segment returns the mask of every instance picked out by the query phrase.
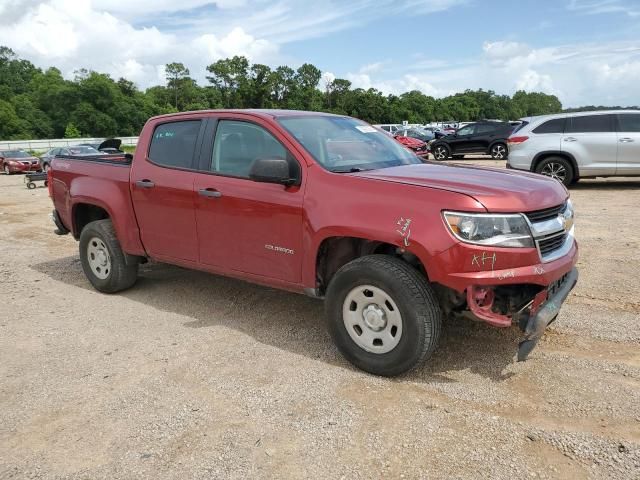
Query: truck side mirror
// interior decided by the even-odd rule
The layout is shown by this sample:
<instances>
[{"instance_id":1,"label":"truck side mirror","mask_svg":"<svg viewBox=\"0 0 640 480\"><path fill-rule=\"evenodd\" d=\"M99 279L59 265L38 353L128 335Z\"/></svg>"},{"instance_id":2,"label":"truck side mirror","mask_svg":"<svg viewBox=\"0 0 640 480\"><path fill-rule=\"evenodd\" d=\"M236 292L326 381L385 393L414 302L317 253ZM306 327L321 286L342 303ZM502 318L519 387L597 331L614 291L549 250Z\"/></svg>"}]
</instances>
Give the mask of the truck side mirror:
<instances>
[{"instance_id":1,"label":"truck side mirror","mask_svg":"<svg viewBox=\"0 0 640 480\"><path fill-rule=\"evenodd\" d=\"M289 162L284 159L275 158L271 159L265 158L257 158L252 165L249 174L250 179L257 182L282 184L288 186L296 183L297 179L291 178Z\"/></svg>"}]
</instances>

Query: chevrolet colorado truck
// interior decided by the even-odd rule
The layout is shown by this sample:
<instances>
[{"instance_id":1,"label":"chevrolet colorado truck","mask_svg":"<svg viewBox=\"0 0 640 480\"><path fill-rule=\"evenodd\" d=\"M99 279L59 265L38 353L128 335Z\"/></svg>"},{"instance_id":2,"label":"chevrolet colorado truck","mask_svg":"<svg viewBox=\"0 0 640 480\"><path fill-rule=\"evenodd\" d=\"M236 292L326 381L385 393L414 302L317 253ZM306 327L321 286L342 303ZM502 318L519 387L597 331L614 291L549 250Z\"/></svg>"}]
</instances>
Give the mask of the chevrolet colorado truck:
<instances>
[{"instance_id":1,"label":"chevrolet colorado truck","mask_svg":"<svg viewBox=\"0 0 640 480\"><path fill-rule=\"evenodd\" d=\"M216 110L171 114L151 118L144 126L134 155L66 156L53 158L48 185L55 209L52 214L58 234L71 233L78 242L83 271L96 290L111 294L135 285L139 264L152 260L233 277L324 299L328 329L340 352L357 367L374 374L392 376L407 371L432 354L437 345L443 319L470 318L498 327L521 327L523 334L516 358L525 360L577 281L573 208L566 188L553 179L528 172L424 162L388 136L358 119L322 113L275 110Z\"/></svg>"}]
</instances>

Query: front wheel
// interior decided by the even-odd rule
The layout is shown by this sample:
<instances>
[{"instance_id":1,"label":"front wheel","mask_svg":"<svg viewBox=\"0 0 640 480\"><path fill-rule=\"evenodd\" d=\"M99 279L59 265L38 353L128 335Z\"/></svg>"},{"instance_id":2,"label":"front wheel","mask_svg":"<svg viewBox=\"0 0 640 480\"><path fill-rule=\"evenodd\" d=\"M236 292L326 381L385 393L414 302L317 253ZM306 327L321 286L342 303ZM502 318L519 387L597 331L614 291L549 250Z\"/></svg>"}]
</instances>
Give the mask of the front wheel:
<instances>
[{"instance_id":1,"label":"front wheel","mask_svg":"<svg viewBox=\"0 0 640 480\"><path fill-rule=\"evenodd\" d=\"M334 276L327 291L325 305L329 332L341 353L358 368L376 375L392 376L404 373L432 354L438 343L442 321L440 308L434 293L424 277L410 265L396 258L384 255L371 255L356 259L342 267Z\"/></svg>"},{"instance_id":2,"label":"front wheel","mask_svg":"<svg viewBox=\"0 0 640 480\"><path fill-rule=\"evenodd\" d=\"M450 153L449 148L443 145L439 145L434 148L433 153L435 159L440 161L445 160L450 156Z\"/></svg>"},{"instance_id":3,"label":"front wheel","mask_svg":"<svg viewBox=\"0 0 640 480\"><path fill-rule=\"evenodd\" d=\"M535 169L536 173L551 177L561 182L566 186L572 185L577 179L577 175L574 175L573 168L569 161L561 157L548 157L539 163Z\"/></svg>"},{"instance_id":4,"label":"front wheel","mask_svg":"<svg viewBox=\"0 0 640 480\"><path fill-rule=\"evenodd\" d=\"M11 172L9 166L5 164L4 167L4 173L7 175L11 175Z\"/></svg>"},{"instance_id":5,"label":"front wheel","mask_svg":"<svg viewBox=\"0 0 640 480\"><path fill-rule=\"evenodd\" d=\"M497 144L496 144L491 147L490 154L492 158L498 160L505 159L508 157L508 153L507 146L503 144L499 143Z\"/></svg>"},{"instance_id":6,"label":"front wheel","mask_svg":"<svg viewBox=\"0 0 640 480\"><path fill-rule=\"evenodd\" d=\"M116 236L111 220L106 219L92 222L86 225L80 234L79 252L83 270L87 278L98 291L105 293L114 293L131 287L137 281L138 263L127 264L124 253Z\"/></svg>"}]
</instances>

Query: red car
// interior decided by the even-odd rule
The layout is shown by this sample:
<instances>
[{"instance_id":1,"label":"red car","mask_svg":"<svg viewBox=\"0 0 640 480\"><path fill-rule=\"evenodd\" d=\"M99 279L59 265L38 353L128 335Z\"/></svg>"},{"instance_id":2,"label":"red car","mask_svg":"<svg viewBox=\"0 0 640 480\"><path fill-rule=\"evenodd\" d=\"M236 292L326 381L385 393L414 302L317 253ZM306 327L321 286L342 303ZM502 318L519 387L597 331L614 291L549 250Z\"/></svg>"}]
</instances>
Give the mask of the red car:
<instances>
[{"instance_id":1,"label":"red car","mask_svg":"<svg viewBox=\"0 0 640 480\"><path fill-rule=\"evenodd\" d=\"M578 247L574 238L573 209L567 190L555 179L527 172L423 162L391 138L358 119L322 113L279 110L213 110L162 115L149 120L142 130L134 156L54 157L48 174L57 234L71 233L79 242L79 255L85 275L96 290L111 294L134 286L140 265L149 259L233 277L324 299L328 329L341 353L357 367L378 375L397 375L417 365L436 349L443 319L469 318L498 327L519 326L524 332L517 359L525 360L549 323L555 319L577 279Z\"/></svg>"},{"instance_id":2,"label":"red car","mask_svg":"<svg viewBox=\"0 0 640 480\"><path fill-rule=\"evenodd\" d=\"M428 156L429 152L427 143L418 139L398 134L399 135L394 135L395 140L397 141L407 148L411 150L415 153L420 156Z\"/></svg>"},{"instance_id":3,"label":"red car","mask_svg":"<svg viewBox=\"0 0 640 480\"><path fill-rule=\"evenodd\" d=\"M42 170L39 159L30 155L22 150L2 150L0 153L0 168L5 174L9 175L15 173L38 172Z\"/></svg>"}]
</instances>

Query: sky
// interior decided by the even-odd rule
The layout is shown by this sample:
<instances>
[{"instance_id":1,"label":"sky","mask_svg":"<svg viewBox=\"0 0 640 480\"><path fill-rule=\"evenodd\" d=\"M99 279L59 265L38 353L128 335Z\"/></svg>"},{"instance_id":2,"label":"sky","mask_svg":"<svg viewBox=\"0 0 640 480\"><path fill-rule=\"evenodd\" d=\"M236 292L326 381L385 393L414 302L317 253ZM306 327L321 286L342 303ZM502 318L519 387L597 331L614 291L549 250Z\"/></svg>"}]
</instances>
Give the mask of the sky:
<instances>
[{"instance_id":1,"label":"sky","mask_svg":"<svg viewBox=\"0 0 640 480\"><path fill-rule=\"evenodd\" d=\"M43 68L56 65L70 79L76 69L85 68L132 80L142 88L164 83L164 65L175 61L184 63L201 84L206 84L206 66L221 58L242 54L257 64L298 66L310 62L323 71L323 82L336 78L348 78L354 87L377 88L386 94L417 90L437 98L468 89L482 88L510 95L519 89L556 94L565 107L588 105L640 105L640 0L189 0L0 0L0 44L12 48L18 55Z\"/></svg>"}]
</instances>

